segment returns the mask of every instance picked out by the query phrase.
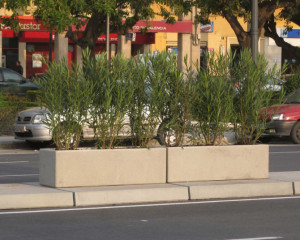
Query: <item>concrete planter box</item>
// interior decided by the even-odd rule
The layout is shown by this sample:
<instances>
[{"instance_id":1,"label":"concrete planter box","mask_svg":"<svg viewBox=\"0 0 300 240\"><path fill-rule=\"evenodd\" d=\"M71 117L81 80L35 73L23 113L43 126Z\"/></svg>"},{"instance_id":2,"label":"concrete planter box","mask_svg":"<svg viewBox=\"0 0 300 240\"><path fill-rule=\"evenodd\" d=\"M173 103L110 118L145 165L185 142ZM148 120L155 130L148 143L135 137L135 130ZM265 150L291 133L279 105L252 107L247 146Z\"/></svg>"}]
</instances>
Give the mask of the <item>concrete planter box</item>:
<instances>
[{"instance_id":1,"label":"concrete planter box","mask_svg":"<svg viewBox=\"0 0 300 240\"><path fill-rule=\"evenodd\" d=\"M206 146L196 147L174 148L168 148L168 161L167 182L179 182L202 181L225 180L250 179L259 179L268 178L269 166L269 145L234 145L232 146Z\"/></svg>"},{"instance_id":2,"label":"concrete planter box","mask_svg":"<svg viewBox=\"0 0 300 240\"><path fill-rule=\"evenodd\" d=\"M95 186L123 185L132 184L145 184L166 183L166 148L152 148L148 149L129 149L97 150L82 150L60 151L52 149L40 149L40 184L52 187L72 187Z\"/></svg>"}]
</instances>

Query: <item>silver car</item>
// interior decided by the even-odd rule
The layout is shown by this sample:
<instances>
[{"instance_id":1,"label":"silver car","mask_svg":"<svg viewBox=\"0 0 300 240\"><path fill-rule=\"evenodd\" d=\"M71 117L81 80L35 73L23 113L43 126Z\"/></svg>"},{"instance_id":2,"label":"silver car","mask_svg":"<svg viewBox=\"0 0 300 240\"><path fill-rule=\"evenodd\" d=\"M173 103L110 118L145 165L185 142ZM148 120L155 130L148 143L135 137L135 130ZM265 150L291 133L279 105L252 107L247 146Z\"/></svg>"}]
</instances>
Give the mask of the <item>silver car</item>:
<instances>
[{"instance_id":1,"label":"silver car","mask_svg":"<svg viewBox=\"0 0 300 240\"><path fill-rule=\"evenodd\" d=\"M36 108L30 109L19 112L17 116L16 122L14 125L14 132L15 138L20 140L24 140L30 143L35 143L48 142L52 140L52 135L47 125L43 123L45 111L38 107ZM163 121L156 129L156 137L161 145L174 146L178 145L178 142L176 138L172 129L164 130L163 127L165 123ZM125 115L124 125L122 129L117 137L123 139L132 137L130 134L130 130L129 117ZM82 133L82 140L96 140L94 130L87 125L84 125Z\"/></svg>"},{"instance_id":2,"label":"silver car","mask_svg":"<svg viewBox=\"0 0 300 240\"><path fill-rule=\"evenodd\" d=\"M44 111L38 107L36 108L30 109L19 112L17 116L16 122L14 125L14 134L16 139L24 140L28 142L44 142L51 141L52 139L51 133L48 127L43 123L44 115L43 116ZM83 128L83 139L94 139L94 133L92 129L87 126Z\"/></svg>"}]
</instances>

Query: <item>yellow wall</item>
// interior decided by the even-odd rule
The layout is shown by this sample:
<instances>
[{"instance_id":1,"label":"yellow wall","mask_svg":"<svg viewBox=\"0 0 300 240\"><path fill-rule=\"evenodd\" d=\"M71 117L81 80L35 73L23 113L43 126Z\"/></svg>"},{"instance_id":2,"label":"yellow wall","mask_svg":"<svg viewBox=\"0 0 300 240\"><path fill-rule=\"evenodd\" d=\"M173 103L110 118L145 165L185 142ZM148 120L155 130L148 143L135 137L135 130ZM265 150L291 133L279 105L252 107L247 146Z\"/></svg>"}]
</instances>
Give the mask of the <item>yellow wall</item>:
<instances>
[{"instance_id":1,"label":"yellow wall","mask_svg":"<svg viewBox=\"0 0 300 240\"><path fill-rule=\"evenodd\" d=\"M151 47L151 51L166 51L167 46L177 46L178 36L178 34L176 33L155 33L155 44L152 44ZM154 4L153 6L153 10L159 14L160 8L158 4ZM162 16L157 15L152 19L155 21L160 21L164 20Z\"/></svg>"}]
</instances>

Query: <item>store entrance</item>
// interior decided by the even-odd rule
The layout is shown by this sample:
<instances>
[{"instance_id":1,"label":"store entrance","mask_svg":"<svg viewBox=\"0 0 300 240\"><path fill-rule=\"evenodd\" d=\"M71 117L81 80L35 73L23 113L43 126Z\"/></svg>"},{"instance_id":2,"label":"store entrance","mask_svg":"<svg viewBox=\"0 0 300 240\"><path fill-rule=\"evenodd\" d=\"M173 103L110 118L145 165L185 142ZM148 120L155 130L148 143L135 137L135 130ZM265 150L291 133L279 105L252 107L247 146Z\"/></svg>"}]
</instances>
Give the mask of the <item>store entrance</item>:
<instances>
[{"instance_id":1,"label":"store entrance","mask_svg":"<svg viewBox=\"0 0 300 240\"><path fill-rule=\"evenodd\" d=\"M3 46L2 53L2 67L5 67L14 70L16 70L16 62L18 59L18 38L3 38L2 41L2 48Z\"/></svg>"}]
</instances>

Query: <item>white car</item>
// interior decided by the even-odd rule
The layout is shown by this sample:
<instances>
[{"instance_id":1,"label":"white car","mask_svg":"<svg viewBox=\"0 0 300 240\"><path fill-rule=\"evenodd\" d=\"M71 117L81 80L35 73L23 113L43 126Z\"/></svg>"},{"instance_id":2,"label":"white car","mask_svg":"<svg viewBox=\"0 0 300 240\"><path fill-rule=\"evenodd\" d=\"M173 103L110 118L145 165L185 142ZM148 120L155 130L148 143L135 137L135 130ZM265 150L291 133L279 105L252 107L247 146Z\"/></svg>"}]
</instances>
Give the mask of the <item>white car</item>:
<instances>
[{"instance_id":1,"label":"white car","mask_svg":"<svg viewBox=\"0 0 300 240\"><path fill-rule=\"evenodd\" d=\"M48 142L52 140L51 132L50 131L46 124L43 123L44 117L44 112L40 107L36 107L31 109L25 110L18 113L16 121L14 125L14 132L15 138L20 140L24 140L30 143L37 143ZM174 146L178 145L178 141L174 135L174 131L170 130L162 130L162 123L159 127L158 125L156 130L157 130L155 138L158 138L159 143L163 145ZM96 140L94 130L87 125L84 125L82 133L82 140ZM131 138L128 116L125 120L124 128L120 132L118 136L120 138Z\"/></svg>"},{"instance_id":2,"label":"white car","mask_svg":"<svg viewBox=\"0 0 300 240\"><path fill-rule=\"evenodd\" d=\"M52 139L51 133L48 127L43 123L44 115L44 110L38 107L26 110L25 110L18 113L16 121L14 125L14 132L15 138L20 140L24 140L28 142L44 142L51 141ZM92 129L86 126L83 129L83 139L94 139L94 133Z\"/></svg>"}]
</instances>

